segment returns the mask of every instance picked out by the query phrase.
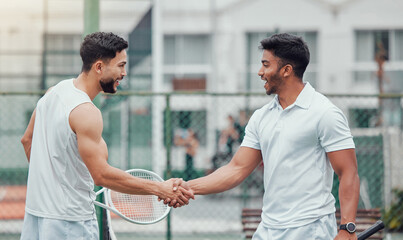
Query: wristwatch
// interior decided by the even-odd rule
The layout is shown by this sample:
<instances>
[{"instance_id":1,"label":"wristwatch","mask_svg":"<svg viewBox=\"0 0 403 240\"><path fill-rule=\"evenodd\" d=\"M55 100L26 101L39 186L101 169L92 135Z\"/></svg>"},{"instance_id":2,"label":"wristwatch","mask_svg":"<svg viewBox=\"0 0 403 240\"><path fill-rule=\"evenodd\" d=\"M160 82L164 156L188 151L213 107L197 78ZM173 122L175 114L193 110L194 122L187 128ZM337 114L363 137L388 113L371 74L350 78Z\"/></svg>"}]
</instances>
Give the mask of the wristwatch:
<instances>
[{"instance_id":1,"label":"wristwatch","mask_svg":"<svg viewBox=\"0 0 403 240\"><path fill-rule=\"evenodd\" d=\"M356 231L356 227L355 223L351 222L346 223L348 224L341 224L339 229L341 230L345 230L349 232L350 233L354 233Z\"/></svg>"}]
</instances>

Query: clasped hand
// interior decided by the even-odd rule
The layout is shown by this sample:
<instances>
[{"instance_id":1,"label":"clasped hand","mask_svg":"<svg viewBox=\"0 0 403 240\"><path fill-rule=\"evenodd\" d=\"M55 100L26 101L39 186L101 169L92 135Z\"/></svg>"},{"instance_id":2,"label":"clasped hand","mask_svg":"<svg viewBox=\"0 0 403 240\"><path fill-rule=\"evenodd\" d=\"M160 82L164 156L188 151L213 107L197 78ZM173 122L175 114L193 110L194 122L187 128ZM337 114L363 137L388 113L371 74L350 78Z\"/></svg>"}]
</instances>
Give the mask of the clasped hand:
<instances>
[{"instance_id":1,"label":"clasped hand","mask_svg":"<svg viewBox=\"0 0 403 240\"><path fill-rule=\"evenodd\" d=\"M187 183L180 178L172 178L162 183L162 192L159 194L158 199L159 201L164 200L164 204L166 204L170 206L175 208L183 206L188 204L190 199L195 199L193 191L192 191Z\"/></svg>"}]
</instances>

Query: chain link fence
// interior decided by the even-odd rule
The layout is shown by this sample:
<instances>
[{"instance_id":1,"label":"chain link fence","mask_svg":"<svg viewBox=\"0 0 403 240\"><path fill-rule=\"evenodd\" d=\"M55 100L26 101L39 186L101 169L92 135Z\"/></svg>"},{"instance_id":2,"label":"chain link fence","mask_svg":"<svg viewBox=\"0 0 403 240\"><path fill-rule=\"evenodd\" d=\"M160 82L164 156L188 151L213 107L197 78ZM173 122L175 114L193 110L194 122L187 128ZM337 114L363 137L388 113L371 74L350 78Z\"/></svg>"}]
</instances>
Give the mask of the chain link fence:
<instances>
[{"instance_id":1,"label":"chain link fence","mask_svg":"<svg viewBox=\"0 0 403 240\"><path fill-rule=\"evenodd\" d=\"M108 145L110 164L121 169L140 168L152 170L165 178L178 177L189 179L205 176L221 166L228 163L242 141L246 124L253 111L269 102L273 98L262 94L251 94L166 93L162 94L121 92L116 95L104 95L100 97L99 105L104 117L104 138ZM402 154L402 96L354 95L328 95L331 101L347 115L355 142L361 185L359 208L381 208L388 232L403 231L403 166L401 158ZM242 208L260 208L262 204L263 188L263 169L260 165L241 185L227 192L206 196L199 196L186 207L172 210L168 218L156 224L146 226L130 224L118 218L112 218L112 226L119 239L245 239L242 232L241 215ZM0 239L19 239L24 213L28 164L20 140L41 93L0 93ZM334 191L336 197L338 182L335 176Z\"/></svg>"}]
</instances>

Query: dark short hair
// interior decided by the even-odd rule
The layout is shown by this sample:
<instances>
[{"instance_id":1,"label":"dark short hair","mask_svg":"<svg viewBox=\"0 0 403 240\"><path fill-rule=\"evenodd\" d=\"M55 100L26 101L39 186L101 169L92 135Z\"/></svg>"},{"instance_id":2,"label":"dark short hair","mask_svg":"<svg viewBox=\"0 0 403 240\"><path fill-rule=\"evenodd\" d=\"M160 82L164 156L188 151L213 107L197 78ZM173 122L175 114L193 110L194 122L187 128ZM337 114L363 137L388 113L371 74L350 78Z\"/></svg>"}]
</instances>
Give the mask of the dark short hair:
<instances>
[{"instance_id":1,"label":"dark short hair","mask_svg":"<svg viewBox=\"0 0 403 240\"><path fill-rule=\"evenodd\" d=\"M83 63L82 70L84 72L88 72L91 68L94 63L99 60L104 60L102 61L107 62L115 57L117 52L120 52L128 47L127 41L120 37L112 33L100 32L96 32L87 35L81 45L80 51L80 55Z\"/></svg>"},{"instance_id":2,"label":"dark short hair","mask_svg":"<svg viewBox=\"0 0 403 240\"><path fill-rule=\"evenodd\" d=\"M271 51L273 55L274 55L281 59L281 67L289 64L293 66L294 72L296 76L302 79L303 75L310 60L310 53L307 45L305 41L300 37L286 33L281 33L279 34L275 34L269 37L262 40L259 47L261 49Z\"/></svg>"}]
</instances>

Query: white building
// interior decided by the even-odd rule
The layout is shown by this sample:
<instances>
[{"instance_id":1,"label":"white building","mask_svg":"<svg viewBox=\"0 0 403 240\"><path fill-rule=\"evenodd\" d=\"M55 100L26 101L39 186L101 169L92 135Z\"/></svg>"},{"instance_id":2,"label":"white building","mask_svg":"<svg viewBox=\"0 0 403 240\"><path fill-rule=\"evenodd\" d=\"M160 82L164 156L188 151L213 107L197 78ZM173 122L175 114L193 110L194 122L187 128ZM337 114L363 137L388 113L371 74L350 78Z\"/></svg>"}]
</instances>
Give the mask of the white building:
<instances>
[{"instance_id":1,"label":"white building","mask_svg":"<svg viewBox=\"0 0 403 240\"><path fill-rule=\"evenodd\" d=\"M257 47L261 39L275 32L292 32L304 36L311 49L312 56L311 63L306 76L320 91L327 93L377 93L378 89L375 79L370 75L378 69L374 60L377 37L381 39L385 46L389 59L384 66L389 75L390 81L385 88L391 90L401 92L403 85L398 79L403 78L403 19L401 15L403 8L403 2L391 0L380 1L372 0L292 0L281 1L261 0L212 0L208 1L186 0L158 0L159 8L158 27L164 38L164 85L159 88L167 92L173 89L171 78L207 78L207 91L222 92L233 92L244 91L248 89L247 78L251 81L250 90L261 91L256 75L260 56ZM84 0L67 1L63 0L16 0L2 2L0 10L1 88L4 91L40 89L40 81L30 79L41 75L41 56L43 48L43 31L47 30L49 51L77 50L82 37L84 22ZM112 31L127 37L152 5L153 1L100 0L100 31ZM66 56L55 62L49 61L48 75L76 74L80 69L73 68L81 62L62 62L70 59ZM11 83L5 80L9 77L19 77Z\"/></svg>"},{"instance_id":2,"label":"white building","mask_svg":"<svg viewBox=\"0 0 403 240\"><path fill-rule=\"evenodd\" d=\"M384 65L386 80L384 86L386 92L403 93L403 1L389 0L227 0L158 0L152 1L100 0L100 31L111 31L128 38L131 45L130 53L136 55L139 59L130 59L128 80L123 85L126 89L159 92L169 92L173 90L198 89L213 93L263 92L262 83L257 74L260 63L259 41L275 32L289 32L303 36L311 49L311 62L303 79L310 82L320 91L327 94L375 94L379 92L375 73L378 68L374 59L379 41L383 43L388 59ZM81 63L78 52L84 29L84 0L16 0L2 2L0 9L0 91L30 91L48 87L64 78L75 77L80 71ZM166 107L164 98L136 98L126 101L122 101L105 112L106 126L114 119L121 120L120 135L110 130L111 141L110 146L111 156L122 159L120 167L137 166L150 166L145 159L154 158L153 168L160 173L165 166L165 155L163 139L163 111ZM201 137L203 141L195 166L202 168L216 151L216 131L225 127L227 114L233 114L246 107L255 108L262 105L267 99L248 102L239 97L230 98L186 97L174 97L171 102L174 117L180 117L181 111L192 119L199 118L201 122L195 123L203 126ZM144 133L138 147L127 155L130 144L129 135L134 131L143 131L146 127L149 131ZM345 112L352 106L372 109L378 106L375 98L364 102L346 102L341 106ZM173 148L173 167L183 167L183 149ZM144 34L144 39L153 34L148 43L130 42L130 37L138 33ZM131 121L142 120L149 124L134 130L125 127ZM149 19L144 17L152 5L156 11ZM25 162L19 158L9 166L24 166ZM25 111L32 111L33 105L20 110L21 118L25 117ZM139 44L146 44L150 49L134 49ZM401 121L401 115L397 115L397 120L392 120L393 125ZM122 108L136 115L134 120ZM127 157L134 158L131 163L124 162ZM402 107L399 101L397 109L390 110L395 112ZM23 122L18 128L22 130L26 127ZM153 25L153 32L146 28ZM7 126L2 125L0 129L6 130ZM141 23L144 28L135 28ZM10 105L3 108L14 108Z\"/></svg>"}]
</instances>

